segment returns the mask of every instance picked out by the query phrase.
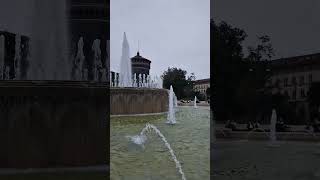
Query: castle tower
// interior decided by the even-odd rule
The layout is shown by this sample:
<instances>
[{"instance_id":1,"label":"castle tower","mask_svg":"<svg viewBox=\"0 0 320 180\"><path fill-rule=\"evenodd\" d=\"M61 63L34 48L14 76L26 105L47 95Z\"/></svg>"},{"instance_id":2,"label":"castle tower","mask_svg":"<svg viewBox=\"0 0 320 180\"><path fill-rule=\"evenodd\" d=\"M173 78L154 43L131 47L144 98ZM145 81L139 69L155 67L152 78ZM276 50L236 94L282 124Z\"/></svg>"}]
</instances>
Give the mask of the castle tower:
<instances>
[{"instance_id":1,"label":"castle tower","mask_svg":"<svg viewBox=\"0 0 320 180\"><path fill-rule=\"evenodd\" d=\"M135 56L131 58L132 64L132 73L135 74L142 74L149 75L150 69L151 61L141 56L140 55L139 51L138 51L136 56Z\"/></svg>"},{"instance_id":2,"label":"castle tower","mask_svg":"<svg viewBox=\"0 0 320 180\"><path fill-rule=\"evenodd\" d=\"M80 38L83 37L84 43L83 49L85 58L85 63L88 69L88 77L90 81L93 77L92 68L93 60L92 45L95 39L100 39L101 41L100 47L101 51L102 66L110 68L109 61L109 55L107 51L109 44L106 42L110 40L110 0L69 0L68 4L69 8L69 13L70 17L69 22L70 35L71 39L70 41L71 51L72 56L75 57L77 50L77 44ZM106 73L107 75L110 73ZM108 77L105 79L109 79Z\"/></svg>"}]
</instances>

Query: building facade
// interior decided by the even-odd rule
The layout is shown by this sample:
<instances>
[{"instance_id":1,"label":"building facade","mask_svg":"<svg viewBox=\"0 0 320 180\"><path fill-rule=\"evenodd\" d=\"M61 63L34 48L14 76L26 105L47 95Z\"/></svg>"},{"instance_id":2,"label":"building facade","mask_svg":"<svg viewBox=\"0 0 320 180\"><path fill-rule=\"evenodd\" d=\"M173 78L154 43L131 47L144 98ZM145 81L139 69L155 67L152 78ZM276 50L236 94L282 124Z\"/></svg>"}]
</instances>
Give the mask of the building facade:
<instances>
[{"instance_id":1,"label":"building facade","mask_svg":"<svg viewBox=\"0 0 320 180\"><path fill-rule=\"evenodd\" d=\"M79 38L83 37L84 45L83 49L85 58L85 68L88 69L88 80L93 79L93 64L94 54L92 50L93 43L96 39L100 40L101 58L101 63L103 67L110 67L109 53L110 27L110 13L109 0L69 0L68 3L69 15L70 43L70 50L72 57L75 57L77 52ZM106 77L107 81L110 77ZM109 73L105 73L108 75L109 76Z\"/></svg>"},{"instance_id":2,"label":"building facade","mask_svg":"<svg viewBox=\"0 0 320 180\"><path fill-rule=\"evenodd\" d=\"M310 88L312 83L316 82L320 82L320 53L312 54L300 56L279 59L271 61L271 68L272 74L270 80L271 85L272 83L272 93L279 93L285 95L289 98L289 103L293 105L298 116L303 117L304 121L310 121L310 114L309 107L307 99Z\"/></svg>"},{"instance_id":3,"label":"building facade","mask_svg":"<svg viewBox=\"0 0 320 180\"><path fill-rule=\"evenodd\" d=\"M151 61L141 56L139 52L137 52L137 55L131 58L132 68L132 78L138 80L140 73L142 78L144 74L145 77L150 74ZM119 84L119 74L120 73L111 71L110 73L110 77L111 85L116 86ZM136 77L133 76L136 75ZM143 79L142 80L143 82Z\"/></svg>"},{"instance_id":4,"label":"building facade","mask_svg":"<svg viewBox=\"0 0 320 180\"><path fill-rule=\"evenodd\" d=\"M0 31L0 80L8 80L12 79L21 80L26 80L28 71L29 63L28 59L29 55L29 41L30 41L29 37L8 32L4 31ZM19 69L19 74L14 73L18 67ZM18 50L18 52L15 51Z\"/></svg>"},{"instance_id":5,"label":"building facade","mask_svg":"<svg viewBox=\"0 0 320 180\"><path fill-rule=\"evenodd\" d=\"M207 93L206 93L208 88L210 88L210 80L209 78L207 79L202 79L195 81L194 86L194 91L197 92L198 92L203 95L207 98L209 97L207 97Z\"/></svg>"},{"instance_id":6,"label":"building facade","mask_svg":"<svg viewBox=\"0 0 320 180\"><path fill-rule=\"evenodd\" d=\"M139 52L137 52L137 55L131 58L132 66L132 71L133 75L136 74L136 75L140 74L144 75L143 74L146 76L149 75L150 71L151 63L151 61L141 56Z\"/></svg>"}]
</instances>

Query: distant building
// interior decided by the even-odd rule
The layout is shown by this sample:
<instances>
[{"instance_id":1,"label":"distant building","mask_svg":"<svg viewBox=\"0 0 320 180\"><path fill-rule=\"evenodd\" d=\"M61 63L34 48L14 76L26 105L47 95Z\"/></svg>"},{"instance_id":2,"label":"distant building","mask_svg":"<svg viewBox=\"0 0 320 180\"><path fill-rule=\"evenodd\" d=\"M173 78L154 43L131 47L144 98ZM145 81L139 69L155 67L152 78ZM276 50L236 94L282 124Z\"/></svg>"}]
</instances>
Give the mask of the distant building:
<instances>
[{"instance_id":1,"label":"distant building","mask_svg":"<svg viewBox=\"0 0 320 180\"><path fill-rule=\"evenodd\" d=\"M145 78L148 74L149 76L150 71L151 61L141 56L139 52L137 52L137 55L131 58L132 68L132 76L134 79L134 74L136 74L136 79L138 79L139 75L140 73L142 77L143 75L145 75ZM117 81L119 81L119 74L120 73L111 71L110 74L111 78L110 76L111 81L114 85L118 83Z\"/></svg>"},{"instance_id":2,"label":"distant building","mask_svg":"<svg viewBox=\"0 0 320 180\"><path fill-rule=\"evenodd\" d=\"M131 58L132 66L132 73L137 75L138 77L138 74L142 74L149 75L150 71L151 61L141 56L139 52L137 52L137 55Z\"/></svg>"},{"instance_id":3,"label":"distant building","mask_svg":"<svg viewBox=\"0 0 320 180\"><path fill-rule=\"evenodd\" d=\"M110 13L109 0L68 0L69 18L70 35L71 39L70 41L71 51L72 56L75 57L77 52L77 44L80 38L83 37L84 43L84 47L85 65L88 70L88 78L91 79L93 78L92 66L93 64L93 56L92 47L94 40L99 39L101 44L100 43L102 67L109 67L109 55L107 50L108 46L107 40L108 42L110 39L110 31L109 33L110 25ZM109 79L109 77L106 78Z\"/></svg>"},{"instance_id":4,"label":"distant building","mask_svg":"<svg viewBox=\"0 0 320 180\"><path fill-rule=\"evenodd\" d=\"M272 73L270 81L268 85L272 85L273 93L277 93L278 92L289 97L289 101L295 108L296 113L300 116L304 116L305 120L308 121L310 120L310 114L307 99L308 94L312 83L316 82L320 82L320 53L312 54L279 59L271 61L271 69Z\"/></svg>"},{"instance_id":5,"label":"distant building","mask_svg":"<svg viewBox=\"0 0 320 180\"><path fill-rule=\"evenodd\" d=\"M7 79L14 79L23 80L27 77L27 73L29 64L28 60L29 52L29 37L25 36L18 35L13 33L4 31L0 31L0 80ZM20 42L18 56L19 54L20 58L17 63L15 60L16 54L16 37L19 36L19 40ZM20 68L20 77L15 77L15 69L17 66L17 64ZM9 77L5 77L7 76L8 73Z\"/></svg>"},{"instance_id":6,"label":"distant building","mask_svg":"<svg viewBox=\"0 0 320 180\"><path fill-rule=\"evenodd\" d=\"M197 92L198 92L206 97L207 97L207 96L206 92L209 87L210 89L210 79L208 78L209 79L204 79L196 80L194 84L194 91Z\"/></svg>"}]
</instances>

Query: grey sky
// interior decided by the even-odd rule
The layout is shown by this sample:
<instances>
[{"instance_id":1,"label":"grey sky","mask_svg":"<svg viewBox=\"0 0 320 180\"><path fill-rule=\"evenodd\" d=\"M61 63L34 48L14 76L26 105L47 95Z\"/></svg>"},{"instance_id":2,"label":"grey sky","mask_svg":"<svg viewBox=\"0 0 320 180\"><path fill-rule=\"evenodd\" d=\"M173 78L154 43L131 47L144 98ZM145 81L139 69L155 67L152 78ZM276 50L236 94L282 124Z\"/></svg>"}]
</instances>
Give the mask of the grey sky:
<instances>
[{"instance_id":1,"label":"grey sky","mask_svg":"<svg viewBox=\"0 0 320 180\"><path fill-rule=\"evenodd\" d=\"M320 13L320 0L211 0L211 16L213 16L215 20L223 20L234 26L244 29L249 36L244 45L253 45L256 41L256 36L265 34L270 36L274 47L275 48L277 57L285 57L320 52L320 19L319 21Z\"/></svg>"},{"instance_id":2,"label":"grey sky","mask_svg":"<svg viewBox=\"0 0 320 180\"><path fill-rule=\"evenodd\" d=\"M194 72L198 79L210 77L210 28L209 24L210 12L210 4L209 0L111 0L110 11L111 9L111 27L111 69L119 72L119 67L121 55L121 48L123 37L123 32L126 32L130 47L131 57L136 54L138 47L138 41L140 41L140 55L151 60L151 74L161 75L168 67L176 67L184 69L189 73Z\"/></svg>"}]
</instances>

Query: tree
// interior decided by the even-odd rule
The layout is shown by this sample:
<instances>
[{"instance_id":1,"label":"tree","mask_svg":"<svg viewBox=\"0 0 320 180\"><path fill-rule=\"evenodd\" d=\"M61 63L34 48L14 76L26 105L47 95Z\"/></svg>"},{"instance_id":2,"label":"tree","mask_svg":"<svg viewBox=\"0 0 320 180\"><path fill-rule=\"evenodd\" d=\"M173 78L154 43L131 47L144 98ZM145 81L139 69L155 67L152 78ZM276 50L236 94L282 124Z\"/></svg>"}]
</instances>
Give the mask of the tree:
<instances>
[{"instance_id":1,"label":"tree","mask_svg":"<svg viewBox=\"0 0 320 180\"><path fill-rule=\"evenodd\" d=\"M243 77L247 70L246 66L243 60L243 52L242 43L247 36L245 32L241 29L235 28L224 22L216 24L212 19L210 23L211 33L211 49L212 81L214 86L212 95L212 101L214 109L215 116L217 121L224 121L230 118L236 118L237 114L236 112L239 108L240 102L236 101L237 88L234 87L239 87L239 83Z\"/></svg>"},{"instance_id":2,"label":"tree","mask_svg":"<svg viewBox=\"0 0 320 180\"><path fill-rule=\"evenodd\" d=\"M264 36L259 36L257 37L259 42L257 46L258 47L254 47L250 46L248 48L249 56L248 54L248 59L251 61L267 61L271 60L271 59L274 55L274 50L272 46L270 37L266 35L262 35Z\"/></svg>"},{"instance_id":3,"label":"tree","mask_svg":"<svg viewBox=\"0 0 320 180\"><path fill-rule=\"evenodd\" d=\"M192 72L191 75L192 76L186 77L187 71L180 69L179 69L175 67L171 67L173 68L168 68L168 70L164 72L162 76L163 80L163 84L164 88L169 89L172 84L173 88L173 89L178 99L185 98L186 96L186 92L191 91L192 93L193 87L193 79L195 79L195 76Z\"/></svg>"},{"instance_id":4,"label":"tree","mask_svg":"<svg viewBox=\"0 0 320 180\"><path fill-rule=\"evenodd\" d=\"M246 58L246 59L250 65L250 69L252 72L250 76L254 78L255 76L253 85L255 85L257 89L264 88L266 84L266 83L270 76L271 70L269 67L269 62L274 55L274 50L272 46L270 37L266 35L262 35L264 36L258 36L258 43L256 47L249 46L248 49L249 54Z\"/></svg>"},{"instance_id":5,"label":"tree","mask_svg":"<svg viewBox=\"0 0 320 180\"><path fill-rule=\"evenodd\" d=\"M231 26L225 22L217 24L211 19L211 53L212 74L213 90L211 95L216 119L224 121L228 119L232 119L237 120L243 118L247 120L249 119L253 120L270 110L271 104L271 91L265 87L267 81L270 76L269 62L274 55L274 51L271 44L270 37L266 35L258 37L258 44L256 47L250 46L248 48L249 55L244 58L242 42L246 39L247 35L243 30Z\"/></svg>"},{"instance_id":6,"label":"tree","mask_svg":"<svg viewBox=\"0 0 320 180\"><path fill-rule=\"evenodd\" d=\"M269 62L274 55L274 51L271 42L270 37L266 35L258 37L258 45L255 47L249 46L248 49L249 54L245 59L249 72L248 70L247 77L248 75L247 81L246 92L251 94L249 99L250 99L247 103L247 108L252 109L251 113L255 118L258 116L264 116L265 113L270 113L270 109L272 105L268 98L273 97L282 101L284 98L279 95L273 96L271 91L266 86L268 81L271 76L271 70L269 66Z\"/></svg>"}]
</instances>

